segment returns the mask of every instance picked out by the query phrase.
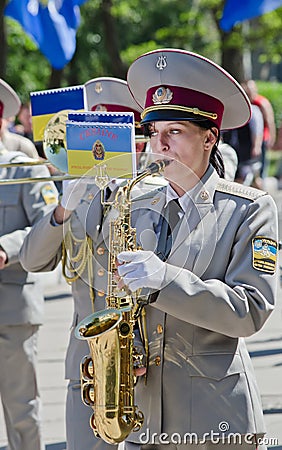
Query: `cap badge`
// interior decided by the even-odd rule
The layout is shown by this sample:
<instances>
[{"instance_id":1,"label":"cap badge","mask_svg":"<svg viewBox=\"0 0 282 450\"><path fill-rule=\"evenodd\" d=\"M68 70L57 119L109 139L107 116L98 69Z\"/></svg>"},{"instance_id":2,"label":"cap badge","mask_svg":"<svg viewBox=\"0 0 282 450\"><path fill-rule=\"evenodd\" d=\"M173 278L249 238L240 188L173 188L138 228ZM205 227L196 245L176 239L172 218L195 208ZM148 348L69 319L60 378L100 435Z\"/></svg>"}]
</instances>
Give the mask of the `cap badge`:
<instances>
[{"instance_id":1,"label":"cap badge","mask_svg":"<svg viewBox=\"0 0 282 450\"><path fill-rule=\"evenodd\" d=\"M166 56L161 55L160 57L159 55L157 62L156 61L156 66L158 70L163 70L167 65Z\"/></svg>"},{"instance_id":2,"label":"cap badge","mask_svg":"<svg viewBox=\"0 0 282 450\"><path fill-rule=\"evenodd\" d=\"M95 111L102 111L100 112L104 111L107 111L107 107L104 105L99 104L95 107Z\"/></svg>"},{"instance_id":3,"label":"cap badge","mask_svg":"<svg viewBox=\"0 0 282 450\"><path fill-rule=\"evenodd\" d=\"M169 104L173 97L173 95L172 91L168 88L162 87L158 87L152 97L153 103L156 104Z\"/></svg>"},{"instance_id":4,"label":"cap badge","mask_svg":"<svg viewBox=\"0 0 282 450\"><path fill-rule=\"evenodd\" d=\"M95 91L98 95L99 94L101 93L103 89L101 83L102 82L97 82L95 85Z\"/></svg>"}]
</instances>

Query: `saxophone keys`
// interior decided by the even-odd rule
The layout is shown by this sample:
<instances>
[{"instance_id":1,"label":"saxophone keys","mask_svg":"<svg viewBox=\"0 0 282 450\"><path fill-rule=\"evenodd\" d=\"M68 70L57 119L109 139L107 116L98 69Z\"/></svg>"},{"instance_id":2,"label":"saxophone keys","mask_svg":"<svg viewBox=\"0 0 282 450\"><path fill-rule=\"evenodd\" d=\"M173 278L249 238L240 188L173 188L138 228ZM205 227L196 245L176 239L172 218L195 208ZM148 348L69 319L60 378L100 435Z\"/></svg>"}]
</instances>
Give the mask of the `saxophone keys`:
<instances>
[{"instance_id":1,"label":"saxophone keys","mask_svg":"<svg viewBox=\"0 0 282 450\"><path fill-rule=\"evenodd\" d=\"M134 432L136 432L140 430L143 424L144 420L144 415L142 411L138 410L139 411L135 412L135 425L133 429Z\"/></svg>"},{"instance_id":2,"label":"saxophone keys","mask_svg":"<svg viewBox=\"0 0 282 450\"><path fill-rule=\"evenodd\" d=\"M131 328L129 323L125 321L121 321L119 325L119 332L122 337L125 338L131 333Z\"/></svg>"},{"instance_id":3,"label":"saxophone keys","mask_svg":"<svg viewBox=\"0 0 282 450\"><path fill-rule=\"evenodd\" d=\"M97 429L95 421L95 414L93 413L90 418L90 427L91 427L96 438L100 438L100 436Z\"/></svg>"},{"instance_id":4,"label":"saxophone keys","mask_svg":"<svg viewBox=\"0 0 282 450\"><path fill-rule=\"evenodd\" d=\"M95 403L94 404L95 394L94 389L93 382L84 382L82 385L81 397L83 402L86 406L93 407Z\"/></svg>"},{"instance_id":5,"label":"saxophone keys","mask_svg":"<svg viewBox=\"0 0 282 450\"><path fill-rule=\"evenodd\" d=\"M92 358L89 356L84 356L81 361L81 378L85 381L92 381L94 376L94 367Z\"/></svg>"}]
</instances>

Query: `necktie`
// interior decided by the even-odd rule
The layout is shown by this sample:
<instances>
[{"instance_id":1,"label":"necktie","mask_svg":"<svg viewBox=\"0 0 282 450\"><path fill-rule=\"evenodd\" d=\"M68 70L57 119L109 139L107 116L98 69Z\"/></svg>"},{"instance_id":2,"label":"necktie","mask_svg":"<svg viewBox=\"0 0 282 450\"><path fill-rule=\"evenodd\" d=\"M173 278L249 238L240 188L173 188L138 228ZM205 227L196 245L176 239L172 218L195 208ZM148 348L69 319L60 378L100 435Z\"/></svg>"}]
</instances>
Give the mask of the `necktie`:
<instances>
[{"instance_id":1,"label":"necktie","mask_svg":"<svg viewBox=\"0 0 282 450\"><path fill-rule=\"evenodd\" d=\"M172 246L173 232L178 223L180 219L178 212L183 211L179 203L179 199L170 200L165 209L163 216L161 216L161 223L159 236L156 254L162 261L166 261L169 254ZM151 293L147 302L151 303L155 302L159 294L159 291Z\"/></svg>"},{"instance_id":2,"label":"necktie","mask_svg":"<svg viewBox=\"0 0 282 450\"><path fill-rule=\"evenodd\" d=\"M182 209L179 203L179 199L178 198L170 201L167 206L167 213L164 215L167 215L167 219L169 227L168 234L168 236L170 236L178 223L180 219L178 214Z\"/></svg>"},{"instance_id":3,"label":"necktie","mask_svg":"<svg viewBox=\"0 0 282 450\"><path fill-rule=\"evenodd\" d=\"M112 193L112 191L110 187L108 185L105 189L104 197L104 201L107 202L109 199Z\"/></svg>"},{"instance_id":4,"label":"necktie","mask_svg":"<svg viewBox=\"0 0 282 450\"><path fill-rule=\"evenodd\" d=\"M182 209L177 198L169 201L168 205L166 207L163 215L161 219L161 225L158 243L157 250L157 254L162 260L166 260L170 252L172 246L173 232L180 219L178 214Z\"/></svg>"}]
</instances>

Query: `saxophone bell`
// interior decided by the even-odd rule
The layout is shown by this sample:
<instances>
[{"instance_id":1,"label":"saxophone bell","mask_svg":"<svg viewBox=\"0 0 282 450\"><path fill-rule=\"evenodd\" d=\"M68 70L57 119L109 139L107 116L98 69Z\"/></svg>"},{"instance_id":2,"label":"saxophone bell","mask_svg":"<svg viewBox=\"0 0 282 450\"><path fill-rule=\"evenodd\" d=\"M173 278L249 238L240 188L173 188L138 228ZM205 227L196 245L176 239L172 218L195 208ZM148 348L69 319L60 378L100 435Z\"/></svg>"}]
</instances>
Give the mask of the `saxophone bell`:
<instances>
[{"instance_id":1,"label":"saxophone bell","mask_svg":"<svg viewBox=\"0 0 282 450\"><path fill-rule=\"evenodd\" d=\"M81 321L77 326L75 332L75 336L79 339L90 339L94 337L97 337L105 332L110 331L118 325L122 318L122 314L120 310L112 308L98 312L92 314Z\"/></svg>"}]
</instances>

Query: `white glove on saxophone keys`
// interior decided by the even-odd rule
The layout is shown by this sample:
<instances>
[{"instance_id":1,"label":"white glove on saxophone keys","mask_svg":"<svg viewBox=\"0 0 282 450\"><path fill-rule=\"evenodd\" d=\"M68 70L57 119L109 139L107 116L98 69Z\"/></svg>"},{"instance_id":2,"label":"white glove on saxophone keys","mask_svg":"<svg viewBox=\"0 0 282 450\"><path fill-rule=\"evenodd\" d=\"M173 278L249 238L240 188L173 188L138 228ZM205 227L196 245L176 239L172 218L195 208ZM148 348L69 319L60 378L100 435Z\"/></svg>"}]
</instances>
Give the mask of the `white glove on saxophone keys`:
<instances>
[{"instance_id":1,"label":"white glove on saxophone keys","mask_svg":"<svg viewBox=\"0 0 282 450\"><path fill-rule=\"evenodd\" d=\"M62 195L60 203L63 208L67 210L71 211L75 210L86 191L87 185L89 183L89 179L83 178L78 179L70 180L63 180L62 187Z\"/></svg>"},{"instance_id":2,"label":"white glove on saxophone keys","mask_svg":"<svg viewBox=\"0 0 282 450\"><path fill-rule=\"evenodd\" d=\"M139 250L134 252L126 251L120 253L117 258L120 265L118 267L118 273L122 278L123 283L133 292L141 288L151 288L156 290L160 289L164 279L166 268L166 264L162 261L151 251L145 251Z\"/></svg>"}]
</instances>

